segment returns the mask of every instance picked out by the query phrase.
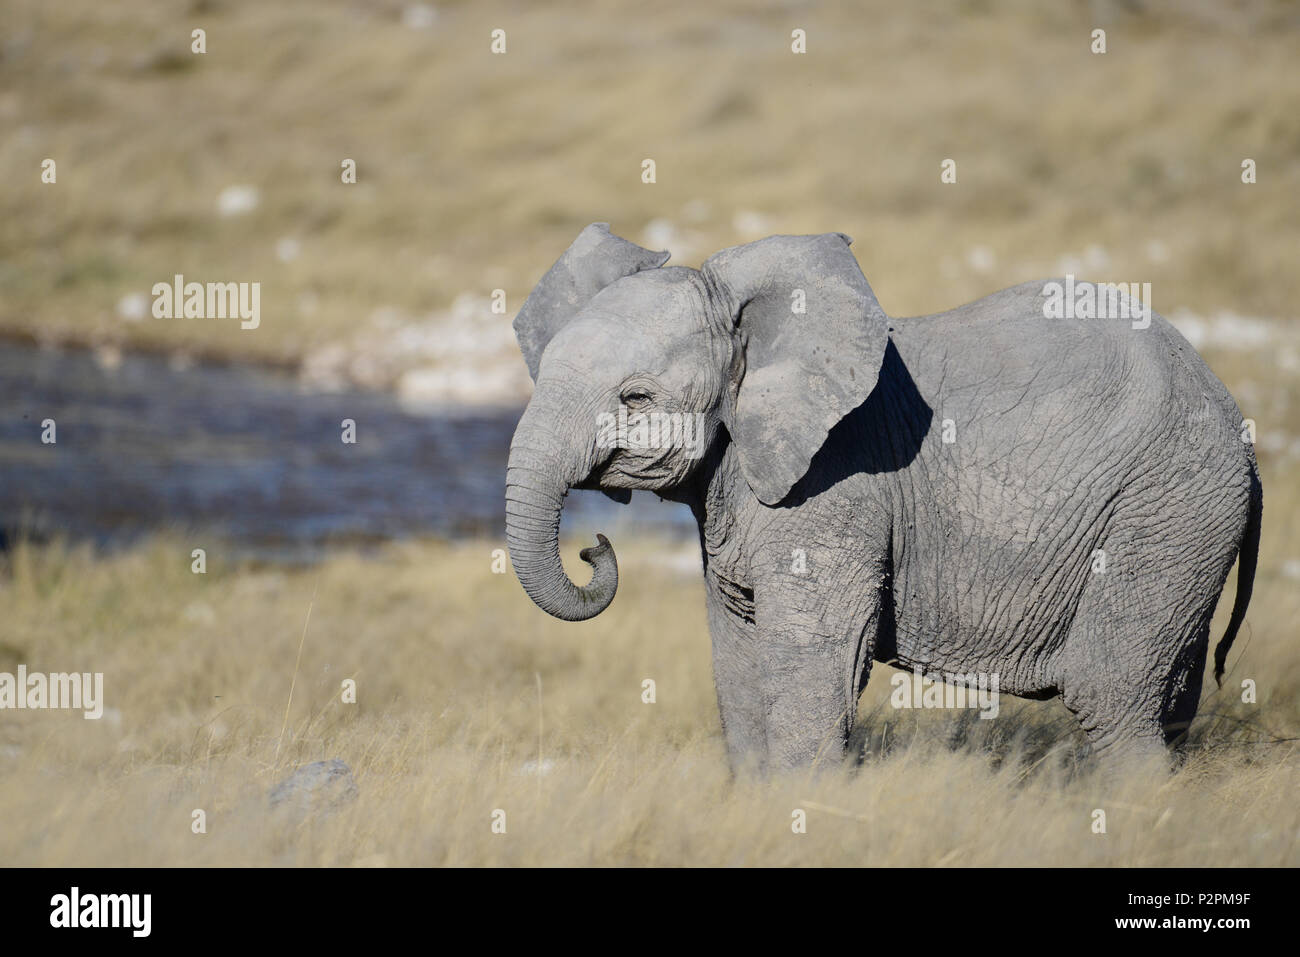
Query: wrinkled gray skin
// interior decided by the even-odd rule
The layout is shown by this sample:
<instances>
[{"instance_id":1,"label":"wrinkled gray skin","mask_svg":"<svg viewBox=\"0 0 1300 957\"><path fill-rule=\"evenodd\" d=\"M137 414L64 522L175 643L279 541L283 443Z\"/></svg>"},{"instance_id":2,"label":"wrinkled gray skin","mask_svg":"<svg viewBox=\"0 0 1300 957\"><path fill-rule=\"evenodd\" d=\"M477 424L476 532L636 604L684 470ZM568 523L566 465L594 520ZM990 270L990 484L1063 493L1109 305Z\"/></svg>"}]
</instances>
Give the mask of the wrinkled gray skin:
<instances>
[{"instance_id":1,"label":"wrinkled gray skin","mask_svg":"<svg viewBox=\"0 0 1300 957\"><path fill-rule=\"evenodd\" d=\"M1098 752L1109 755L1161 754L1182 735L1197 709L1213 610L1237 554L1243 561L1231 623L1216 652L1216 680L1248 604L1258 543L1261 492L1252 446L1241 439L1242 416L1228 392L1174 328L1155 314L1146 330L1119 319L1044 319L1043 282L1027 283L940 315L901 319L884 315L841 234L775 237L722 251L697 269L662 266L668 255L641 249L593 223L538 284L514 324L536 388L511 443L506 494L508 540L515 571L528 594L546 612L569 621L595 616L612 601L618 578L614 552L604 538L581 555L595 569L590 585L575 587L561 567L557 542L562 499L569 488L647 489L690 506L700 525L718 701L732 766L797 767L842 757L873 659L933 673L997 673L1002 691L1031 699L1060 695ZM708 453L693 461L681 450L599 449L596 416L616 412L621 401L632 411L699 412L707 421ZM806 573L795 572L794 551L806 553ZM1093 571L1097 550L1105 552L1105 572ZM800 289L807 312L793 312Z\"/></svg>"}]
</instances>

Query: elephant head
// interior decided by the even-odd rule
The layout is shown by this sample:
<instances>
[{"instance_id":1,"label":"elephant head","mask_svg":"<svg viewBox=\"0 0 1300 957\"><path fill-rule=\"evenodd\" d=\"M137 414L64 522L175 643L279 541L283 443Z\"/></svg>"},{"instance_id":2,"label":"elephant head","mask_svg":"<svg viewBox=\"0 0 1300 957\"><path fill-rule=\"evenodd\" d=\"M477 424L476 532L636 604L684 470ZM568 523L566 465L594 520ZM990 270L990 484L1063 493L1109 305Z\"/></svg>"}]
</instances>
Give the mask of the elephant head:
<instances>
[{"instance_id":1,"label":"elephant head","mask_svg":"<svg viewBox=\"0 0 1300 957\"><path fill-rule=\"evenodd\" d=\"M761 502L777 506L804 474L833 425L867 399L875 384L888 340L888 322L841 234L774 237L720 251L696 269L663 266L669 254L649 251L611 234L606 223L589 225L536 286L513 324L536 389L512 439L506 486L507 535L513 566L528 595L546 612L566 620L584 620L600 613L612 601L619 580L615 555L604 535L580 556L595 569L590 584L578 588L564 573L557 544L562 501L570 488L598 488L625 502L633 488L668 495L688 482L709 458L703 451L731 441L743 477Z\"/></svg>"}]
</instances>

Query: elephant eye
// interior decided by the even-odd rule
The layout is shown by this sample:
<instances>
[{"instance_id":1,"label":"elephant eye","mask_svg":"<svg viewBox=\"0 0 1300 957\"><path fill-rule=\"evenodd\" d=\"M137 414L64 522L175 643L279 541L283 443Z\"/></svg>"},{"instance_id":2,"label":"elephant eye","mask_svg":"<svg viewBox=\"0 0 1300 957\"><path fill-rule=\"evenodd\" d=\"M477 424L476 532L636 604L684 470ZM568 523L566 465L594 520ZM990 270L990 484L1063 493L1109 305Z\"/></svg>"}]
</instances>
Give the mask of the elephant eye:
<instances>
[{"instance_id":1,"label":"elephant eye","mask_svg":"<svg viewBox=\"0 0 1300 957\"><path fill-rule=\"evenodd\" d=\"M632 389L624 392L621 396L621 400L623 404L629 407L635 407L647 405L651 400L651 395L642 389Z\"/></svg>"}]
</instances>

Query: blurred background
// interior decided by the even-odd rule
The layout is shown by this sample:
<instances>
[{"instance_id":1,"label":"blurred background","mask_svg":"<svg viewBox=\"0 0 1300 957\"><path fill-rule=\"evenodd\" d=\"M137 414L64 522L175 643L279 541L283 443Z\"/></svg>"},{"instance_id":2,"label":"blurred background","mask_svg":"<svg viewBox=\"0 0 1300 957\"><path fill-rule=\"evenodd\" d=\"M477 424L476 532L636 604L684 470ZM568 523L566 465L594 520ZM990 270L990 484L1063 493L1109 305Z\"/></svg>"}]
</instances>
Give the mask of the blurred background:
<instances>
[{"instance_id":1,"label":"blurred background","mask_svg":"<svg viewBox=\"0 0 1300 957\"><path fill-rule=\"evenodd\" d=\"M63 525L103 537L139 521L227 524L236 538L298 539L385 537L402 530L495 531L504 447L530 385L509 324L533 284L589 221L609 220L615 231L692 266L720 248L775 233L844 231L886 311L902 316L943 310L1024 280L1070 273L1095 280L1151 282L1155 309L1176 321L1258 423L1265 470L1300 457L1289 404L1300 363L1295 317L1300 243L1300 13L1291 2L925 2L906 5L618 3L565 5L371 2L6 2L0 43L0 335L4 336L2 461L27 470L0 478L0 509L38 534ZM180 273L188 280L261 282L261 323L152 317L152 285ZM32 447L33 416L57 420L65 443L57 451ZM355 449L332 440L349 409L360 426ZM259 377L205 367L213 360L279 372ZM956 161L957 183L940 183L943 160ZM1255 160L1257 183L1242 184L1242 160ZM44 159L56 160L57 183L41 182ZM654 503L639 501L632 514L655 522ZM792 30L805 31L807 53L792 53ZM1107 30L1105 54L1094 53L1093 29ZM655 160L656 182L642 183L643 160ZM193 30L203 29L206 53L192 53ZM341 181L347 159L356 162L356 184ZM260 513L241 527L237 502ZM504 314L490 310L495 289L504 291ZM492 53L492 31L500 29L506 52Z\"/></svg>"},{"instance_id":2,"label":"blurred background","mask_svg":"<svg viewBox=\"0 0 1300 957\"><path fill-rule=\"evenodd\" d=\"M0 6L0 612L12 628L0 641L0 665L107 663L116 730L92 747L80 720L39 755L68 768L69 796L103 767L179 766L170 794L202 793L215 755L260 774L297 758L346 754L360 772L421 774L412 753L360 747L391 722L415 722L432 761L470 789L514 766L537 736L533 676L569 689L546 732L595 761L625 729L609 673L677 675L675 724L649 732L668 754L704 727L709 766L720 759L690 516L643 493L621 510L595 493L574 493L564 524L584 539L619 524L649 538L629 543L647 578L626 574L619 601L600 621L565 631L529 606L511 575L492 575L509 438L531 386L509 324L533 285L587 223L608 220L615 232L695 266L718 249L776 233L844 232L886 312L901 316L941 311L1019 282L1071 273L1094 281L1151 282L1153 309L1174 321L1256 422L1265 496L1264 542L1251 619L1270 630L1267 663L1294 715L1297 605L1300 329L1300 8L1288 1L972 0L895 3L590 3L192 0L3 0ZM188 281L261 283L260 327L245 331L236 320L154 318L151 287L178 274ZM61 806L83 838L132 811L56 803L38 786L5 813L10 821ZM456 706L494 719L447 735L413 715ZM319 599L296 701L283 703L304 613ZM361 709L332 712L339 672L369 675ZM15 842L16 860L80 860L75 846ZM34 759L25 730L0 738L0 761ZM1175 843L1132 851L1126 862L1170 862L1186 851ZM616 827L602 860L642 859ZM207 580L189 573L196 543L212 554ZM670 595L683 610L665 617L643 588ZM158 862L176 852L121 829ZM592 628L622 636L602 653L589 648ZM287 860L321 860L322 851L283 845ZM477 859L463 846L418 860ZM339 441L343 418L357 422L356 445ZM927 862L928 844L887 859ZM57 422L57 444L40 442L45 419ZM375 665L401 651L405 674ZM940 182L944 160L956 161L956 184ZM805 31L807 53L792 53L792 30ZM56 161L57 182L41 182L44 160ZM103 860L137 851L104 843ZM415 798L392 813L426 814ZM233 843L213 859L243 860Z\"/></svg>"}]
</instances>

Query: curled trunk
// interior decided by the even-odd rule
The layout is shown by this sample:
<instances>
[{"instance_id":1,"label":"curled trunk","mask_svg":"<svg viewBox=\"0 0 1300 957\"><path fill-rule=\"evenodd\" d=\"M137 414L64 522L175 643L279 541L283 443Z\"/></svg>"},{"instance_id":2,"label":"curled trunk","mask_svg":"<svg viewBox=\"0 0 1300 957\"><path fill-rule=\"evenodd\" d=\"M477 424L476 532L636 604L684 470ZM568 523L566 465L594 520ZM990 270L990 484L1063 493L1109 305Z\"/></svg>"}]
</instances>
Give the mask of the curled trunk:
<instances>
[{"instance_id":1,"label":"curled trunk","mask_svg":"<svg viewBox=\"0 0 1300 957\"><path fill-rule=\"evenodd\" d=\"M575 456L571 451L566 464L564 453L574 445L573 436L565 440L532 424L540 420L561 422L573 420L540 413L530 404L512 440L506 483L506 532L512 565L527 594L544 611L563 620L585 620L601 613L614 598L618 582L617 562L613 548L602 534L597 536L598 544L581 552L580 557L595 569L590 583L579 588L566 575L560 558L558 539L563 499L579 474L589 468L588 455ZM572 458L582 458L575 468Z\"/></svg>"}]
</instances>

